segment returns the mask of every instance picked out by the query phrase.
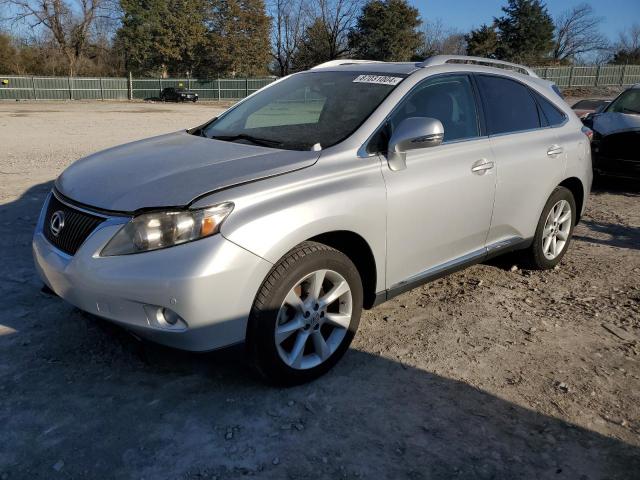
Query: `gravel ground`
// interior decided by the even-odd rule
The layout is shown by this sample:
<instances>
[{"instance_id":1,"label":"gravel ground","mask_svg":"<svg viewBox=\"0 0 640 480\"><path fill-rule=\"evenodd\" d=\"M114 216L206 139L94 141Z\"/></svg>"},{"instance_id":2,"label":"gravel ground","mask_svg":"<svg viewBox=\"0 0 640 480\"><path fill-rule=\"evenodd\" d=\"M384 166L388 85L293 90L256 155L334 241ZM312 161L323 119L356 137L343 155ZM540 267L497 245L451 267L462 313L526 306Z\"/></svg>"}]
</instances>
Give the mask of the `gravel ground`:
<instances>
[{"instance_id":1,"label":"gravel ground","mask_svg":"<svg viewBox=\"0 0 640 480\"><path fill-rule=\"evenodd\" d=\"M111 478L125 479L322 478L490 478L627 479L640 478L640 193L631 186L614 183L598 186L590 199L587 213L561 266L545 273L514 268L515 260L503 259L469 269L410 292L365 313L351 350L332 372L312 384L289 389L273 389L256 381L244 364L241 349L196 355L140 343L118 328L79 311L57 298L43 295L32 265L29 241L41 203L55 176L77 157L114 144L198 124L219 112L215 104L181 105L109 103L0 103L0 290L4 304L0 309L0 479Z\"/></svg>"}]
</instances>

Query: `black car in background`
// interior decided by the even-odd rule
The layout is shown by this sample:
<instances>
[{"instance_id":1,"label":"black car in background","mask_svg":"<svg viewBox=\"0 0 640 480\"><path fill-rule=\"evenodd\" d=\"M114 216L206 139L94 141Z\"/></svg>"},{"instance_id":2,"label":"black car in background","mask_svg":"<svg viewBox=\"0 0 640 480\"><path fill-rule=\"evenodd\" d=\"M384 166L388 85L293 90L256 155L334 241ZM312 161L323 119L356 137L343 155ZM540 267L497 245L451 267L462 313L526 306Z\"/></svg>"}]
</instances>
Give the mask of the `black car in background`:
<instances>
[{"instance_id":1,"label":"black car in background","mask_svg":"<svg viewBox=\"0 0 640 480\"><path fill-rule=\"evenodd\" d=\"M594 172L598 174L632 178L640 180L640 83L623 92L599 113L588 115L582 122L593 131L592 152Z\"/></svg>"},{"instance_id":2,"label":"black car in background","mask_svg":"<svg viewBox=\"0 0 640 480\"><path fill-rule=\"evenodd\" d=\"M198 94L182 88L168 87L163 88L160 94L160 100L165 101L173 101L180 102L189 101L196 102L198 99Z\"/></svg>"},{"instance_id":3,"label":"black car in background","mask_svg":"<svg viewBox=\"0 0 640 480\"><path fill-rule=\"evenodd\" d=\"M583 99L576 103L571 107L576 114L580 119L584 119L587 115L600 112L611 102L611 100L597 99Z\"/></svg>"}]
</instances>

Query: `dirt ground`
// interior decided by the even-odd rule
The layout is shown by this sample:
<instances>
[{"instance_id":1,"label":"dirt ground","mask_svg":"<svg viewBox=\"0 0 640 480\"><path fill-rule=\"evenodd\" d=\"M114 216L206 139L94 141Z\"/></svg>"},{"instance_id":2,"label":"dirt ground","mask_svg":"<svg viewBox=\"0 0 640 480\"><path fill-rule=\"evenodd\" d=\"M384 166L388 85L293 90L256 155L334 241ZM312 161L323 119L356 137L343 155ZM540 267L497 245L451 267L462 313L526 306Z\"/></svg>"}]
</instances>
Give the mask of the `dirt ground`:
<instances>
[{"instance_id":1,"label":"dirt ground","mask_svg":"<svg viewBox=\"0 0 640 480\"><path fill-rule=\"evenodd\" d=\"M41 293L30 252L31 235L42 201L62 169L80 156L125 141L196 125L217 114L216 106L109 103L0 103L0 358L0 479L223 479L250 476L273 479L378 479L483 478L640 479L640 192L634 186L612 182L596 187L569 251L559 268L545 273L516 269L512 258L477 266L409 292L364 314L352 349L332 372L314 383L290 389L275 389L258 382L245 367L241 349L196 355L140 343L118 328L81 312L59 299Z\"/></svg>"}]
</instances>

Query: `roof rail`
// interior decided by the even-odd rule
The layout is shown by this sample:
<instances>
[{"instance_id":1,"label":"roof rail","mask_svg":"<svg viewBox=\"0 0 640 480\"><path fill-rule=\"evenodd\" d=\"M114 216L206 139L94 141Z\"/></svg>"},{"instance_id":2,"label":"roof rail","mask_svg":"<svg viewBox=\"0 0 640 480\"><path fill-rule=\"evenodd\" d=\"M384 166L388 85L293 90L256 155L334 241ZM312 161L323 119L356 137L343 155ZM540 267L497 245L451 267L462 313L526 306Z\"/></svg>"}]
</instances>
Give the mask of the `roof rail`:
<instances>
[{"instance_id":1,"label":"roof rail","mask_svg":"<svg viewBox=\"0 0 640 480\"><path fill-rule=\"evenodd\" d=\"M335 66L351 64L374 63L385 63L380 61L370 60L346 59L336 59L338 60L333 60L322 63L311 68L311 69L315 69Z\"/></svg>"},{"instance_id":2,"label":"roof rail","mask_svg":"<svg viewBox=\"0 0 640 480\"><path fill-rule=\"evenodd\" d=\"M480 57L457 55L437 55L432 57L430 57L417 65L421 68L449 63L474 64L512 70L534 77L539 77L531 68L521 65L509 62Z\"/></svg>"}]
</instances>

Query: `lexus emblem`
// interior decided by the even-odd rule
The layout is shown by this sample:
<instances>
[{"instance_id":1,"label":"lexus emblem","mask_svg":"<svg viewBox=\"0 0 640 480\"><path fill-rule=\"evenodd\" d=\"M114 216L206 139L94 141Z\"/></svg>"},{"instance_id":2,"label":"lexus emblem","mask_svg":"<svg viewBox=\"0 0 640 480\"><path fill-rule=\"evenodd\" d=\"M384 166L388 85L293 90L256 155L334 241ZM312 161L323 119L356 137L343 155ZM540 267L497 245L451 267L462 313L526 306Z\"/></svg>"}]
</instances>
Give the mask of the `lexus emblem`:
<instances>
[{"instance_id":1,"label":"lexus emblem","mask_svg":"<svg viewBox=\"0 0 640 480\"><path fill-rule=\"evenodd\" d=\"M64 211L55 211L51 217L50 222L50 230L52 234L56 237L58 236L64 227L65 221Z\"/></svg>"}]
</instances>

